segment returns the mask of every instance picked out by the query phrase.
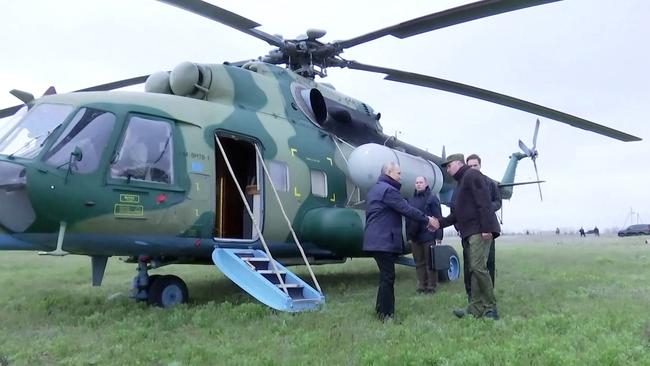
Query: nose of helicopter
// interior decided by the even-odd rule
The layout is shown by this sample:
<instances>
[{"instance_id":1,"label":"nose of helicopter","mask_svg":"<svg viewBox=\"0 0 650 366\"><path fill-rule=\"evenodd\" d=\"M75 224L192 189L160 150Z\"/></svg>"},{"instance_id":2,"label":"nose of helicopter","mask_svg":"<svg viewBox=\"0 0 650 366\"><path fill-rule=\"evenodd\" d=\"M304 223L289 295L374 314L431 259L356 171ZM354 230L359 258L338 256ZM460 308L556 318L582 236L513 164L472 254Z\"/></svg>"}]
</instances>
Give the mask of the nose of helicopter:
<instances>
[{"instance_id":1,"label":"nose of helicopter","mask_svg":"<svg viewBox=\"0 0 650 366\"><path fill-rule=\"evenodd\" d=\"M4 234L3 231L8 231L16 233L24 232L35 220L35 213L26 191L27 186L26 171L24 167L13 163L0 161L0 234Z\"/></svg>"}]
</instances>

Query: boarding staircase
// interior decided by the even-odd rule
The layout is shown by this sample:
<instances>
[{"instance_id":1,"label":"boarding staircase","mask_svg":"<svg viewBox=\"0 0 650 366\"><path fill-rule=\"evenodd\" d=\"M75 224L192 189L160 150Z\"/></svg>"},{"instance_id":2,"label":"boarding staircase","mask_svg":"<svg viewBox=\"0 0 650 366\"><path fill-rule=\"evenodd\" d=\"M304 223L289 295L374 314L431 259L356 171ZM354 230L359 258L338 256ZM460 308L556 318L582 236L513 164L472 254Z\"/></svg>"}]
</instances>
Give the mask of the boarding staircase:
<instances>
[{"instance_id":1,"label":"boarding staircase","mask_svg":"<svg viewBox=\"0 0 650 366\"><path fill-rule=\"evenodd\" d=\"M248 213L258 234L264 250L223 248L215 247L212 256L213 262L225 275L245 291L266 305L280 311L295 312L315 309L326 301L301 245L286 214L257 145L255 147L257 156L278 203L281 211L292 234L295 242L310 273L316 290L287 269L278 262L274 260L263 235L240 186L236 185ZM219 137L215 136L216 141L233 180L237 181L236 177Z\"/></svg>"},{"instance_id":2,"label":"boarding staircase","mask_svg":"<svg viewBox=\"0 0 650 366\"><path fill-rule=\"evenodd\" d=\"M263 250L215 248L212 255L213 261L223 273L245 291L267 306L280 311L295 312L315 309L325 301L323 295L283 266L278 262L269 258Z\"/></svg>"}]
</instances>

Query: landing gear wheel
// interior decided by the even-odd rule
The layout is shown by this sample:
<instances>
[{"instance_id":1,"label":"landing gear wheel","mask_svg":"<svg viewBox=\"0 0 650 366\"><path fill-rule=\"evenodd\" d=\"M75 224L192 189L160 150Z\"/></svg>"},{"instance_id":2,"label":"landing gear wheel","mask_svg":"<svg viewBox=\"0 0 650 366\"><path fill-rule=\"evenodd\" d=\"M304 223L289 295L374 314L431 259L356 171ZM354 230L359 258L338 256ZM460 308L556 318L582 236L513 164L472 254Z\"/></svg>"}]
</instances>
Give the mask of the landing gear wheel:
<instances>
[{"instance_id":1,"label":"landing gear wheel","mask_svg":"<svg viewBox=\"0 0 650 366\"><path fill-rule=\"evenodd\" d=\"M154 279L150 285L148 296L148 304L157 306L167 308L180 304L188 302L188 290L186 285L179 277L172 275L166 275Z\"/></svg>"},{"instance_id":2,"label":"landing gear wheel","mask_svg":"<svg viewBox=\"0 0 650 366\"><path fill-rule=\"evenodd\" d=\"M457 280L460 276L461 267L459 258L457 252L454 250L452 250L452 253L449 258L449 270L442 270L438 271L438 278L440 282L449 282Z\"/></svg>"},{"instance_id":3,"label":"landing gear wheel","mask_svg":"<svg viewBox=\"0 0 650 366\"><path fill-rule=\"evenodd\" d=\"M152 275L149 275L148 278L148 288L151 288L152 284L158 279L162 277L162 275L156 274Z\"/></svg>"}]
</instances>

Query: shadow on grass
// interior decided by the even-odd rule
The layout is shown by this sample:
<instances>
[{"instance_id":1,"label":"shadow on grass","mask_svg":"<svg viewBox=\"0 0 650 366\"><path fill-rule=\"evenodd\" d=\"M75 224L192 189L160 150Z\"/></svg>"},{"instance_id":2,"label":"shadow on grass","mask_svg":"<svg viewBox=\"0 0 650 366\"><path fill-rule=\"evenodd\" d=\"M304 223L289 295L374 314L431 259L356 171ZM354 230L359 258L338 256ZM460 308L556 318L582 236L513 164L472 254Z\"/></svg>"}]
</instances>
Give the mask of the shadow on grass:
<instances>
[{"instance_id":1,"label":"shadow on grass","mask_svg":"<svg viewBox=\"0 0 650 366\"><path fill-rule=\"evenodd\" d=\"M316 277L322 289L332 289L345 288L351 285L361 288L362 287L376 287L378 282L378 271L366 271L362 272L333 272L321 274L317 274ZM301 278L311 285L313 285L313 282L310 276L302 274Z\"/></svg>"},{"instance_id":2,"label":"shadow on grass","mask_svg":"<svg viewBox=\"0 0 650 366\"><path fill-rule=\"evenodd\" d=\"M226 278L219 278L218 280L210 279L194 280L188 284L190 295L190 306L195 305L201 305L211 301L218 303L226 301L235 304L239 304L247 302L256 301L234 283Z\"/></svg>"},{"instance_id":3,"label":"shadow on grass","mask_svg":"<svg viewBox=\"0 0 650 366\"><path fill-rule=\"evenodd\" d=\"M201 305L212 301L216 303L227 302L234 304L239 304L253 302L257 302L252 296L245 292L229 279L225 278L216 279L206 279L192 280L188 285L190 293L190 306L195 305ZM351 288L360 290L371 289L374 291L378 282L378 273L375 269L366 271L350 271L328 272L320 274L316 273L316 277L324 293L334 295L339 294ZM312 279L306 269L299 269L296 274L311 286L314 286Z\"/></svg>"}]
</instances>

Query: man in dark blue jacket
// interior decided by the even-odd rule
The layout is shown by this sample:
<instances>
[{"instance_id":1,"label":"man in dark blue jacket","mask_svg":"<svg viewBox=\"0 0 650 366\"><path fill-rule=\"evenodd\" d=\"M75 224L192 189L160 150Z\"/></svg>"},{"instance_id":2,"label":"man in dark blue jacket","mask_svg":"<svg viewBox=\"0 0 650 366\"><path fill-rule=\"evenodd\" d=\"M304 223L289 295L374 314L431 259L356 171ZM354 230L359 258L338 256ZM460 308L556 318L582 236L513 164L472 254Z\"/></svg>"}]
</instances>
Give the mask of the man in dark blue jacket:
<instances>
[{"instance_id":1,"label":"man in dark blue jacket","mask_svg":"<svg viewBox=\"0 0 650 366\"><path fill-rule=\"evenodd\" d=\"M442 241L443 235L443 230L439 229L433 232L427 228L427 224L408 219L406 225L407 237L411 243L411 247L416 267L417 287L417 293L434 293L437 285L437 272L430 269L428 263L431 263L431 251L430 247ZM438 219L442 218L440 203L435 194L432 194L425 177L420 176L415 179L415 190L413 196L409 200L409 204L418 209L428 216L432 216Z\"/></svg>"},{"instance_id":2,"label":"man in dark blue jacket","mask_svg":"<svg viewBox=\"0 0 650 366\"><path fill-rule=\"evenodd\" d=\"M363 244L363 250L370 253L374 258L380 271L379 284L375 309L379 319L384 320L392 317L394 313L394 295L395 263L399 255L403 253L402 224L402 215L415 221L431 225L435 222L419 210L409 205L399 192L401 186L400 182L401 172L399 165L393 162L388 162L382 168L382 172L377 182L368 192L366 198L367 205L366 210L366 219Z\"/></svg>"},{"instance_id":3,"label":"man in dark blue jacket","mask_svg":"<svg viewBox=\"0 0 650 366\"><path fill-rule=\"evenodd\" d=\"M459 232L462 239L469 243L469 261L471 277L471 294L470 302L466 309L455 310L454 314L459 317L463 317L467 312L478 318L485 317L497 320L498 316L492 282L487 267L487 261L492 241L500 235L500 227L491 203L490 189L483 175L477 170L465 165L463 154L452 154L440 165L458 182L452 197L452 210L449 216L440 219L440 227L455 225Z\"/></svg>"}]
</instances>

